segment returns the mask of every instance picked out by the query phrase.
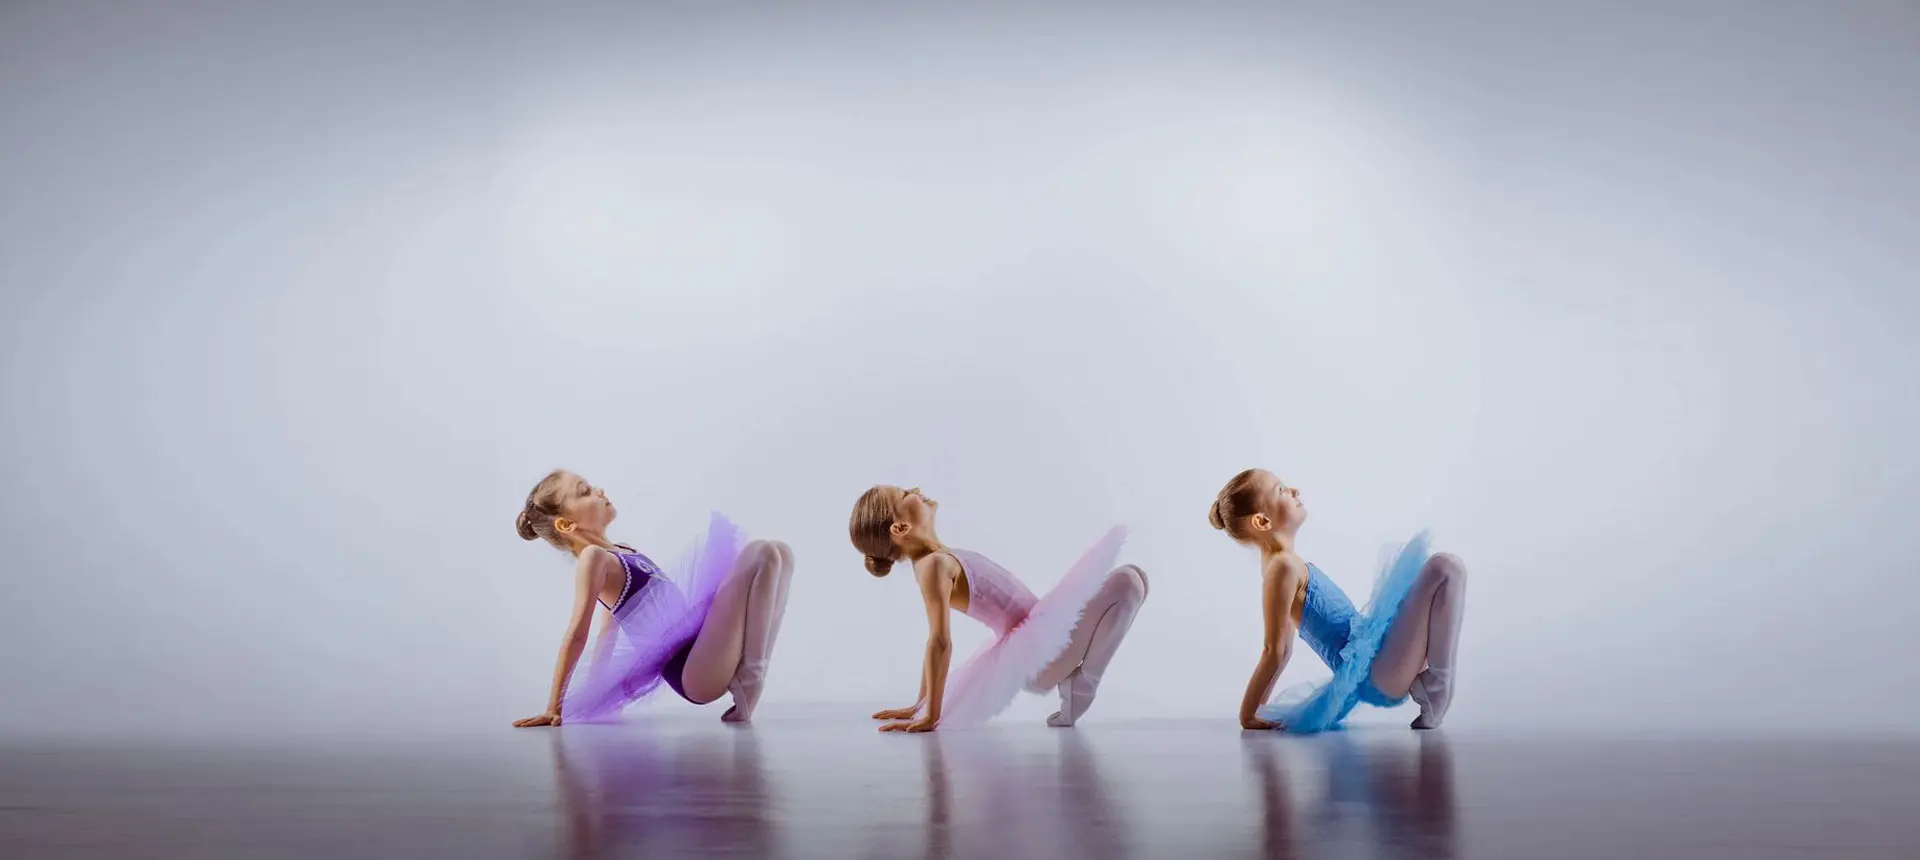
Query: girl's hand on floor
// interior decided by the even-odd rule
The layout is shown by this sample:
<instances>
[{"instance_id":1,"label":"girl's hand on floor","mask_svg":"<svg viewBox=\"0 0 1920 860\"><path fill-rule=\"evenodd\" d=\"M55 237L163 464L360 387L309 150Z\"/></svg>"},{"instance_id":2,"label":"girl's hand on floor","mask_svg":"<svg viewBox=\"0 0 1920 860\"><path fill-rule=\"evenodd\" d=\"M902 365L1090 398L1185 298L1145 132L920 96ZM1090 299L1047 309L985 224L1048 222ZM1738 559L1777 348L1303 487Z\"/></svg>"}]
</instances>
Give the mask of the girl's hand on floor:
<instances>
[{"instance_id":1,"label":"girl's hand on floor","mask_svg":"<svg viewBox=\"0 0 1920 860\"><path fill-rule=\"evenodd\" d=\"M934 731L936 727L936 721L925 719L921 719L910 722L900 722L888 723L879 729L883 732L895 732L920 733Z\"/></svg>"}]
</instances>

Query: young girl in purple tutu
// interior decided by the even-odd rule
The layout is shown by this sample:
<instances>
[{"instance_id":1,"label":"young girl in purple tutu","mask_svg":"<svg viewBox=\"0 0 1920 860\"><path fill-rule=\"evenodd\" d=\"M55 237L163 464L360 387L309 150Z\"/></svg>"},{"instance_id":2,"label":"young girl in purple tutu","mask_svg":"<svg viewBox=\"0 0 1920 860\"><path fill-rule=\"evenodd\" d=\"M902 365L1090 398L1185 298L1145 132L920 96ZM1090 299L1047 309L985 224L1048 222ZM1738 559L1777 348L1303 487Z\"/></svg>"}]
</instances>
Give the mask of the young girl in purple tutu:
<instances>
[{"instance_id":1,"label":"young girl in purple tutu","mask_svg":"<svg viewBox=\"0 0 1920 860\"><path fill-rule=\"evenodd\" d=\"M515 523L523 540L542 539L576 557L575 595L545 712L513 723L517 728L616 720L627 705L649 694L663 682L690 703L707 704L730 692L734 704L721 716L724 722L746 722L754 714L784 611L793 564L791 549L781 541L747 540L723 515L714 512L707 533L670 573L634 548L611 541L605 532L617 513L604 491L571 472L557 469L535 485ZM601 623L592 656L581 664L597 604Z\"/></svg>"}]
</instances>

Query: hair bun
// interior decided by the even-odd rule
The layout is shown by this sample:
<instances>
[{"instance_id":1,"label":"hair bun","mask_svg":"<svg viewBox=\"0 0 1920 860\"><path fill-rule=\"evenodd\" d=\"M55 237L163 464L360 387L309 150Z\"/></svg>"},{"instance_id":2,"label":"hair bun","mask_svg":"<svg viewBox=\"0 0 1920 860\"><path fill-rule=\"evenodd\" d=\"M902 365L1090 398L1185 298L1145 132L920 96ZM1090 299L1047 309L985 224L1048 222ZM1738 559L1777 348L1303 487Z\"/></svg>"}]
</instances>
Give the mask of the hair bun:
<instances>
[{"instance_id":1,"label":"hair bun","mask_svg":"<svg viewBox=\"0 0 1920 860\"><path fill-rule=\"evenodd\" d=\"M533 527L527 511L523 510L516 517L516 531L523 540L530 541L536 540L539 536Z\"/></svg>"},{"instance_id":2,"label":"hair bun","mask_svg":"<svg viewBox=\"0 0 1920 860\"><path fill-rule=\"evenodd\" d=\"M1221 530L1225 529L1225 522L1221 514L1219 501L1216 499L1210 507L1208 516L1210 524L1216 529Z\"/></svg>"},{"instance_id":3,"label":"hair bun","mask_svg":"<svg viewBox=\"0 0 1920 860\"><path fill-rule=\"evenodd\" d=\"M887 575L894 564L894 560L875 556L865 556L865 568L872 575L878 577Z\"/></svg>"}]
</instances>

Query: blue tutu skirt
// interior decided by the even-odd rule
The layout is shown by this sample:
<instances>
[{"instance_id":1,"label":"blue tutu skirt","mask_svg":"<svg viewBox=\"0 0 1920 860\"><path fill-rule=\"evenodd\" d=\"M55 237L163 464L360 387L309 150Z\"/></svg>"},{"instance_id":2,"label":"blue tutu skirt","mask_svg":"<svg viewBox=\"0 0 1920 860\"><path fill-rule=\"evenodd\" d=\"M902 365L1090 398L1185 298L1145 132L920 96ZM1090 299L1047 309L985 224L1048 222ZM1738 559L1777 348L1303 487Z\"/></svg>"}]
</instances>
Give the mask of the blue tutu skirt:
<instances>
[{"instance_id":1,"label":"blue tutu skirt","mask_svg":"<svg viewBox=\"0 0 1920 860\"><path fill-rule=\"evenodd\" d=\"M1371 682L1371 671L1380 647L1431 554L1431 538L1424 530L1391 554L1378 575L1367 608L1356 611L1331 581L1310 565L1309 597L1302 614L1325 616L1303 619L1302 632L1331 627L1343 634L1308 639L1333 670L1333 678L1319 685L1307 685L1291 688L1255 712L1261 719L1276 723L1281 731L1306 735L1338 727L1360 702L1388 708L1405 702L1408 696L1388 697Z\"/></svg>"}]
</instances>

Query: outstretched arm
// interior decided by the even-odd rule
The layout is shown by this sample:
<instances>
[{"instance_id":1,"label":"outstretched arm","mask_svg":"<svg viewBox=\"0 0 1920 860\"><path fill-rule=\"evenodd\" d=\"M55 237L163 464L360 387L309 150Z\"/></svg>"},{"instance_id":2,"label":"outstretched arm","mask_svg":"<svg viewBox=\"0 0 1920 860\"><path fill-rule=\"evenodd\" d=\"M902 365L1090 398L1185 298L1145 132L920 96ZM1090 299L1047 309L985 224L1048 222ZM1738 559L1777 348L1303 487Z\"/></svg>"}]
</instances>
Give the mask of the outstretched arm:
<instances>
[{"instance_id":1,"label":"outstretched arm","mask_svg":"<svg viewBox=\"0 0 1920 860\"><path fill-rule=\"evenodd\" d=\"M567 682L585 647L591 628L593 612L609 566L617 564L609 554L590 550L582 552L576 570L576 592L569 623L563 638L557 660L546 711L538 716L515 721L515 727L531 727L561 724L561 708Z\"/></svg>"},{"instance_id":2,"label":"outstretched arm","mask_svg":"<svg viewBox=\"0 0 1920 860\"><path fill-rule=\"evenodd\" d=\"M1258 717L1255 710L1271 695L1273 684L1289 660L1295 636L1293 609L1297 595L1307 576L1304 564L1296 556L1277 557L1263 573L1263 643L1261 655L1247 686L1239 712L1239 721L1245 729L1273 729L1275 725Z\"/></svg>"},{"instance_id":3,"label":"outstretched arm","mask_svg":"<svg viewBox=\"0 0 1920 860\"><path fill-rule=\"evenodd\" d=\"M952 645L948 625L952 588L960 573L959 563L950 556L942 553L925 557L915 565L916 579L920 586L928 618L929 633L923 665L921 710L917 720L884 724L880 731L926 732L935 729L942 713L944 688L951 657Z\"/></svg>"}]
</instances>

